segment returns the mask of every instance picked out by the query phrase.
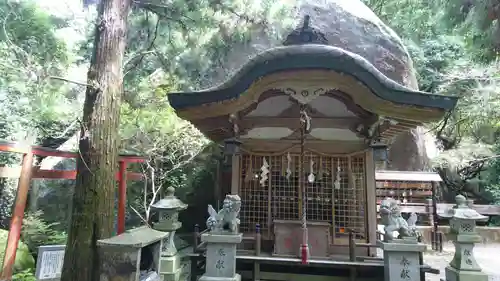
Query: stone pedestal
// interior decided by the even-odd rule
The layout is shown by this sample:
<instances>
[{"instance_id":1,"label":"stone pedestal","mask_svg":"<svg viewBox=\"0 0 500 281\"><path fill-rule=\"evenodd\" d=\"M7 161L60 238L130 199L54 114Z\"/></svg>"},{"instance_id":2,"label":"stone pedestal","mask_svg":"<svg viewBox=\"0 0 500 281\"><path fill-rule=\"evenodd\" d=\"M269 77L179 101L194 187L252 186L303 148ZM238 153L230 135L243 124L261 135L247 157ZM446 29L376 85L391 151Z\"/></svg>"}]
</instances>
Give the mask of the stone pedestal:
<instances>
[{"instance_id":1,"label":"stone pedestal","mask_svg":"<svg viewBox=\"0 0 500 281\"><path fill-rule=\"evenodd\" d=\"M421 266L420 261L420 254L426 250L426 245L419 243L413 239L395 239L390 242L384 242L378 241L377 244L383 251L384 261L384 281L419 281L421 276L420 269Z\"/></svg>"},{"instance_id":2,"label":"stone pedestal","mask_svg":"<svg viewBox=\"0 0 500 281\"><path fill-rule=\"evenodd\" d=\"M206 233L201 236L201 241L207 243L206 256L206 272L200 277L199 281L240 281L242 277L238 274L236 274L236 253L237 245L242 242L243 234L222 233Z\"/></svg>"}]
</instances>

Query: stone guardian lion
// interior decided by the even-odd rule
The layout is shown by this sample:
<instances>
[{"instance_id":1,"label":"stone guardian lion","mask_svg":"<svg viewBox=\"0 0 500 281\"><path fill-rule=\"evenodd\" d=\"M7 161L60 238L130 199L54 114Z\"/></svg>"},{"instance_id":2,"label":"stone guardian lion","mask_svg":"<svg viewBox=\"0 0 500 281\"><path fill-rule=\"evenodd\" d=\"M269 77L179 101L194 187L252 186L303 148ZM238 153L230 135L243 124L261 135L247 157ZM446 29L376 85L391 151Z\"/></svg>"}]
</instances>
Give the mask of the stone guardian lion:
<instances>
[{"instance_id":1,"label":"stone guardian lion","mask_svg":"<svg viewBox=\"0 0 500 281\"><path fill-rule=\"evenodd\" d=\"M417 216L415 213L412 213L407 221L402 218L400 208L399 201L391 198L386 198L381 202L379 212L381 217L381 221L384 226L384 241L390 241L394 239L393 232L396 231L400 234L398 238L417 236L416 228Z\"/></svg>"}]
</instances>

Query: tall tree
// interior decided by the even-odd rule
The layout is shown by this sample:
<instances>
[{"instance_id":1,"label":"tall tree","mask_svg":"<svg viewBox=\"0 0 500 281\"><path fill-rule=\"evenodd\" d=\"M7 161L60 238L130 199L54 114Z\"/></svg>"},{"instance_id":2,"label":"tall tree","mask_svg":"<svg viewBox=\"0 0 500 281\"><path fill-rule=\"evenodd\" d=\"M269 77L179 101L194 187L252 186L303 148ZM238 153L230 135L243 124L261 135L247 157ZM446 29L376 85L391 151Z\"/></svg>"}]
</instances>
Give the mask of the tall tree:
<instances>
[{"instance_id":1,"label":"tall tree","mask_svg":"<svg viewBox=\"0 0 500 281\"><path fill-rule=\"evenodd\" d=\"M83 110L79 146L79 151L81 155L78 159L76 184L73 199L72 213L61 281L94 281L99 279L98 274L99 260L96 244L97 240L110 237L113 233L114 206L115 196L115 175L117 163L119 135L118 131L120 110L123 91L123 71L122 66L126 43L127 25L127 19L130 9L131 0L102 0L99 5L97 20L95 26L95 36L92 56L88 73L87 86Z\"/></svg>"}]
</instances>

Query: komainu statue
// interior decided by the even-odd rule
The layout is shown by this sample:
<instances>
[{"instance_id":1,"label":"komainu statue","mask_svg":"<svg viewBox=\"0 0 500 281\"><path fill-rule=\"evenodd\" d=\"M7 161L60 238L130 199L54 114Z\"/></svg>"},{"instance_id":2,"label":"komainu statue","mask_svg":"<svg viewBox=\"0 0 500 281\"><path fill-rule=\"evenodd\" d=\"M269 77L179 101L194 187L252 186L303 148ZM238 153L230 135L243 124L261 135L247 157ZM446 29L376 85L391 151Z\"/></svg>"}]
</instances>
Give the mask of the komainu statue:
<instances>
[{"instance_id":1,"label":"komainu statue","mask_svg":"<svg viewBox=\"0 0 500 281\"><path fill-rule=\"evenodd\" d=\"M208 229L212 232L227 232L236 234L238 232L238 228L240 221L238 218L241 207L241 198L237 195L226 195L225 200L224 198L222 209L218 212L216 212L212 205L208 205L208 212L210 216L207 220L206 224Z\"/></svg>"},{"instance_id":2,"label":"komainu statue","mask_svg":"<svg viewBox=\"0 0 500 281\"><path fill-rule=\"evenodd\" d=\"M381 202L379 211L381 218L382 223L384 226L384 241L386 242L390 241L394 239L393 234L394 231L397 231L400 235L396 238L410 237L414 237L418 239L420 235L419 234L416 229L417 215L414 213L412 213L407 221L402 218L400 208L399 201L391 198L386 198Z\"/></svg>"}]
</instances>

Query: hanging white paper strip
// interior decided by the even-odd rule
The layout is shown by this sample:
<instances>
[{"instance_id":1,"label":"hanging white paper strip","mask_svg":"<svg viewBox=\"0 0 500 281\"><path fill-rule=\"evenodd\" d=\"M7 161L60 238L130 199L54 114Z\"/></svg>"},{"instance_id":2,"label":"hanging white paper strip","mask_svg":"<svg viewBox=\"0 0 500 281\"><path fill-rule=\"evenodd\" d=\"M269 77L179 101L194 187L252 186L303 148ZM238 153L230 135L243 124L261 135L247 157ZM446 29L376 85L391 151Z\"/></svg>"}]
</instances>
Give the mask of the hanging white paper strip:
<instances>
[{"instance_id":1,"label":"hanging white paper strip","mask_svg":"<svg viewBox=\"0 0 500 281\"><path fill-rule=\"evenodd\" d=\"M310 165L310 172L308 178L309 183L314 183L315 179L314 173L313 172L313 168L314 162L311 158Z\"/></svg>"},{"instance_id":2,"label":"hanging white paper strip","mask_svg":"<svg viewBox=\"0 0 500 281\"><path fill-rule=\"evenodd\" d=\"M261 168L261 178L260 182L261 186L265 186L266 182L268 178L269 169L268 171L269 166L267 162L266 158L263 158L263 164Z\"/></svg>"},{"instance_id":3,"label":"hanging white paper strip","mask_svg":"<svg viewBox=\"0 0 500 281\"><path fill-rule=\"evenodd\" d=\"M287 154L287 162L286 179L289 180L290 180L291 174L292 174L291 167L291 163L292 159L289 152Z\"/></svg>"},{"instance_id":4,"label":"hanging white paper strip","mask_svg":"<svg viewBox=\"0 0 500 281\"><path fill-rule=\"evenodd\" d=\"M341 186L340 181L341 168L340 165L339 161L337 161L337 166L335 178L334 187L335 189L339 190Z\"/></svg>"}]
</instances>

